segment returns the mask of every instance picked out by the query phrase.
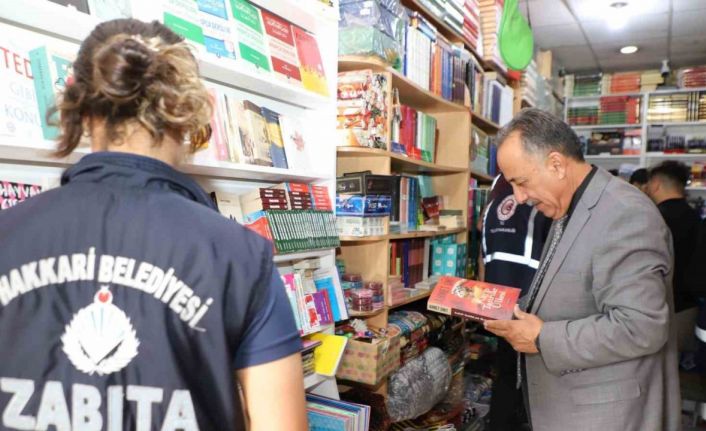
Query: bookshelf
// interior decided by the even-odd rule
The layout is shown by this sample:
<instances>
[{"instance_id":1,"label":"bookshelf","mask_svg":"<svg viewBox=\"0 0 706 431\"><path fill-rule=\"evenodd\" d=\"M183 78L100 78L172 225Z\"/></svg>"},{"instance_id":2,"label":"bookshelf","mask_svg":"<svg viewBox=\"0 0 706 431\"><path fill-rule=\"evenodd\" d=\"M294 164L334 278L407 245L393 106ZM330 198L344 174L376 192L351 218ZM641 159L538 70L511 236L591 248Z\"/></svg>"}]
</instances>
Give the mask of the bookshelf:
<instances>
[{"instance_id":1,"label":"bookshelf","mask_svg":"<svg viewBox=\"0 0 706 431\"><path fill-rule=\"evenodd\" d=\"M497 133L501 126L491 120L479 115L474 114L472 119L473 125L474 125L483 131L487 134L491 135Z\"/></svg>"},{"instance_id":2,"label":"bookshelf","mask_svg":"<svg viewBox=\"0 0 706 431\"><path fill-rule=\"evenodd\" d=\"M457 234L464 232L467 228L458 228L456 229L443 229L436 231L420 231L374 236L359 237L351 236L341 236L340 238L341 242L372 242L390 240L410 239L419 238L432 238L438 236Z\"/></svg>"},{"instance_id":3,"label":"bookshelf","mask_svg":"<svg viewBox=\"0 0 706 431\"><path fill-rule=\"evenodd\" d=\"M321 95L276 79L272 75L244 67L232 61L199 51L197 55L202 78L209 86L300 120L305 129L312 129L310 143L314 169L286 169L234 163L197 156L181 165L180 170L192 175L206 190L236 194L248 192L257 187L265 187L283 182L290 182L327 185L332 199L335 185L336 150L333 145L336 123L335 113L338 27L338 7L329 8L316 0L251 0L254 4L275 14L315 35L327 81L328 96ZM24 0L15 6L0 8L0 22L3 28L19 33L22 38L15 38L15 32L7 35L12 50L21 50L28 44L30 49L44 45L55 45L63 49L75 51L80 43L100 21L97 17L45 0ZM0 136L0 179L43 185L43 189L56 186L62 171L90 152L89 148L81 148L68 158L58 159L52 157L53 142L40 139L30 139ZM280 270L287 270L296 261L309 258L320 258L323 266L333 267L335 263L335 250L330 248L275 256L273 260ZM305 378L305 387L318 394L338 398L337 379L314 374ZM162 3L128 0L134 18L152 20L162 16ZM333 333L333 324L322 328L322 332Z\"/></svg>"},{"instance_id":4,"label":"bookshelf","mask_svg":"<svg viewBox=\"0 0 706 431\"><path fill-rule=\"evenodd\" d=\"M568 122L568 108L573 104L578 107L585 106L586 103L599 102L601 97L623 96L640 98L640 122L633 124L612 124L578 125L571 126L580 136L588 137L592 132L609 131L634 131L639 130L640 146L638 154L628 154L612 155L606 154L585 156L586 160L607 169L618 169L624 164L630 164L640 167L651 167L665 160L677 160L689 164L695 162L706 164L706 154L648 152L648 141L655 129L662 128L669 133L675 133L688 137L699 137L705 132L706 121L648 121L648 111L651 97L700 91L706 91L702 88L688 88L686 89L674 89L651 91L609 94L605 95L577 96L566 97L564 116ZM706 197L706 189L699 187L687 188L693 194Z\"/></svg>"}]
</instances>

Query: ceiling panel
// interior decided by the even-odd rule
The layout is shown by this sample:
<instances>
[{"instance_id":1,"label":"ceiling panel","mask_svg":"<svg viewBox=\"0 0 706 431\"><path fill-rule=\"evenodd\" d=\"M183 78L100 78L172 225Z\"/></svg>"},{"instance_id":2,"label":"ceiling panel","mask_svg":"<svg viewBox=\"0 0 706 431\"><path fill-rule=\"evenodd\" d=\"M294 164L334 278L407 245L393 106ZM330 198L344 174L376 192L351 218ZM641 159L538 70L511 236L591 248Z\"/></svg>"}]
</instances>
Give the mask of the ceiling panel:
<instances>
[{"instance_id":1,"label":"ceiling panel","mask_svg":"<svg viewBox=\"0 0 706 431\"><path fill-rule=\"evenodd\" d=\"M671 54L698 54L703 55L706 59L706 45L703 38L696 36L689 36L685 37L673 38L671 45Z\"/></svg>"},{"instance_id":2,"label":"ceiling panel","mask_svg":"<svg viewBox=\"0 0 706 431\"><path fill-rule=\"evenodd\" d=\"M583 28L591 44L598 44L609 43L618 41L618 43L624 42L624 45L634 44L634 40L649 38L662 38L666 40L668 36L668 14L653 14L630 18L622 29L613 28L605 21L591 21L582 23Z\"/></svg>"},{"instance_id":3,"label":"ceiling panel","mask_svg":"<svg viewBox=\"0 0 706 431\"><path fill-rule=\"evenodd\" d=\"M702 9L701 12L695 10L683 12L677 12L673 13L672 26L672 33L674 37L689 36L706 36L706 24L705 20L706 16L706 9ZM706 4L706 0L702 0L704 4Z\"/></svg>"},{"instance_id":4,"label":"ceiling panel","mask_svg":"<svg viewBox=\"0 0 706 431\"><path fill-rule=\"evenodd\" d=\"M688 66L702 65L706 64L706 55L698 53L683 53L681 54L673 54L671 57L671 66L673 70L683 67Z\"/></svg>"},{"instance_id":5,"label":"ceiling panel","mask_svg":"<svg viewBox=\"0 0 706 431\"><path fill-rule=\"evenodd\" d=\"M553 0L531 0L529 3L530 18L532 26L541 26L558 25L570 23L574 23L573 17L567 7L561 1ZM519 8L524 16L527 17L527 4L521 1Z\"/></svg>"},{"instance_id":6,"label":"ceiling panel","mask_svg":"<svg viewBox=\"0 0 706 431\"><path fill-rule=\"evenodd\" d=\"M619 9L611 8L610 5L618 0L566 0L576 15L579 20L583 22L599 20L605 20L608 15L623 14L629 16L635 16L664 13L669 13L669 0L620 0L629 3L626 7Z\"/></svg>"},{"instance_id":7,"label":"ceiling panel","mask_svg":"<svg viewBox=\"0 0 706 431\"><path fill-rule=\"evenodd\" d=\"M543 48L546 49L562 46L579 45L585 45L586 41L579 27L574 23L569 23L569 24L550 26L545 26L541 27L537 26L533 28L533 32L536 43Z\"/></svg>"},{"instance_id":8,"label":"ceiling panel","mask_svg":"<svg viewBox=\"0 0 706 431\"><path fill-rule=\"evenodd\" d=\"M694 10L698 9L702 9L706 8L706 2L703 0L672 0L673 9L675 12L680 11Z\"/></svg>"},{"instance_id":9,"label":"ceiling panel","mask_svg":"<svg viewBox=\"0 0 706 431\"><path fill-rule=\"evenodd\" d=\"M552 57L561 65L571 72L578 70L597 69L599 66L595 61L592 53L589 47L584 44L580 45L559 47L552 49Z\"/></svg>"}]
</instances>

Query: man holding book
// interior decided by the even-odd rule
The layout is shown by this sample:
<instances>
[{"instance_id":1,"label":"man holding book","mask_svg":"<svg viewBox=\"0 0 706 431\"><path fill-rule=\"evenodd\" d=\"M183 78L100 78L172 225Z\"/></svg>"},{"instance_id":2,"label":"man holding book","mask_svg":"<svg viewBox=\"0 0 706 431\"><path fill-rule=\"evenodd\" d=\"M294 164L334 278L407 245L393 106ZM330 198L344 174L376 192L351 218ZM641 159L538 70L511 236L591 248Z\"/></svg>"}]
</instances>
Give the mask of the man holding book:
<instances>
[{"instance_id":1,"label":"man holding book","mask_svg":"<svg viewBox=\"0 0 706 431\"><path fill-rule=\"evenodd\" d=\"M584 161L577 136L564 122L541 110L529 109L523 111L498 133L498 162L519 203L530 203L553 221L537 272L529 289L515 312L516 320L488 321L485 328L506 339L519 353L517 380L522 385L533 430L564 431L568 429L611 431L671 431L680 429L680 402L675 333L671 322L674 312L671 284L673 255L670 234L658 211L645 195L627 183Z\"/></svg>"}]
</instances>

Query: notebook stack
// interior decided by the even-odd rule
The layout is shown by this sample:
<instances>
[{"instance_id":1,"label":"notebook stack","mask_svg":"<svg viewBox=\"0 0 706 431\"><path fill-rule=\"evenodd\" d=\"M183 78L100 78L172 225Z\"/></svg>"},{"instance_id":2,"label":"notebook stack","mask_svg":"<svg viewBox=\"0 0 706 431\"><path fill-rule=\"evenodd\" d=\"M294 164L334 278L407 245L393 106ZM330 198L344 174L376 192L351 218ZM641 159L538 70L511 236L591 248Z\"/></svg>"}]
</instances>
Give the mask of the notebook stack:
<instances>
[{"instance_id":1,"label":"notebook stack","mask_svg":"<svg viewBox=\"0 0 706 431\"><path fill-rule=\"evenodd\" d=\"M500 26L502 15L504 0L480 0L480 13L483 43L483 57L486 62L492 63L504 70L505 70L504 63L500 55L498 43L498 33Z\"/></svg>"},{"instance_id":2,"label":"notebook stack","mask_svg":"<svg viewBox=\"0 0 706 431\"><path fill-rule=\"evenodd\" d=\"M307 406L307 414L310 430L331 431L368 431L370 423L371 408L365 405L349 402L337 400L311 394L306 394Z\"/></svg>"},{"instance_id":3,"label":"notebook stack","mask_svg":"<svg viewBox=\"0 0 706 431\"><path fill-rule=\"evenodd\" d=\"M535 60L532 60L522 75L521 83L522 93L522 97L526 99L532 106L538 106L538 85L541 78L537 70L537 66Z\"/></svg>"},{"instance_id":4,"label":"notebook stack","mask_svg":"<svg viewBox=\"0 0 706 431\"><path fill-rule=\"evenodd\" d=\"M677 74L677 83L680 88L701 88L706 87L706 66L696 67L686 68L680 69Z\"/></svg>"}]
</instances>

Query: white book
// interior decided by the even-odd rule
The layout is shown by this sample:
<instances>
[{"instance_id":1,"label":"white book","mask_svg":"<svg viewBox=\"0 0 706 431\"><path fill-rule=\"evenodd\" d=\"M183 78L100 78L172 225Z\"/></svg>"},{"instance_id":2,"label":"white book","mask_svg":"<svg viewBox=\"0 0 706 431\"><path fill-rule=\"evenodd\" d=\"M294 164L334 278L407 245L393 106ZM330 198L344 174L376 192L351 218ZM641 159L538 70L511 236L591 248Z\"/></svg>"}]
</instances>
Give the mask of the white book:
<instances>
[{"instance_id":1,"label":"white book","mask_svg":"<svg viewBox=\"0 0 706 431\"><path fill-rule=\"evenodd\" d=\"M309 172L316 169L313 165L313 143L311 140L311 136L300 120L294 117L286 115L280 115L280 126L285 149L285 153L289 168L298 172Z\"/></svg>"}]
</instances>

